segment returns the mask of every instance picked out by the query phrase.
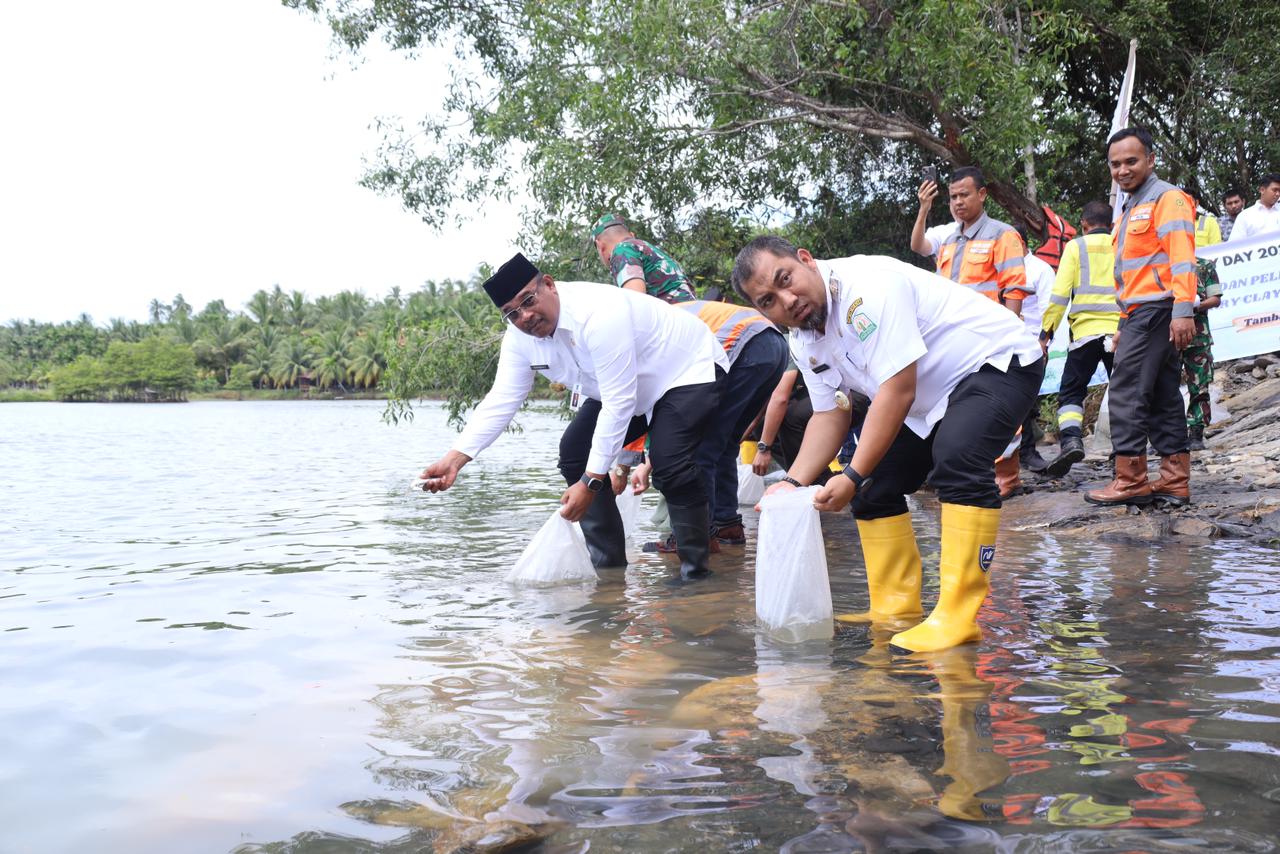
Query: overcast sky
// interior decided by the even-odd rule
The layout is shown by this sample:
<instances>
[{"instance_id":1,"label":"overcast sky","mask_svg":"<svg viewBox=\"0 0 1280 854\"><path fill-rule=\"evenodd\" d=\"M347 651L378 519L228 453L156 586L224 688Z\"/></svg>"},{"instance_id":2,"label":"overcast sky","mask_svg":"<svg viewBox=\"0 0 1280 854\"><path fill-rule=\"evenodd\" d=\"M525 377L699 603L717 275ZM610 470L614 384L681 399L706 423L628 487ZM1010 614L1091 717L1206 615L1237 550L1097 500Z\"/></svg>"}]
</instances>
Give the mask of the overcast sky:
<instances>
[{"instance_id":1,"label":"overcast sky","mask_svg":"<svg viewBox=\"0 0 1280 854\"><path fill-rule=\"evenodd\" d=\"M368 125L380 114L415 118L436 108L447 76L443 61L410 61L381 50L361 65L335 53L326 26L269 0L220 0L216 4L139 0L119 4L73 0L61 3L9 3L0 40L0 116L0 323L16 317L61 322L87 311L99 325L114 317L145 319L151 298L169 301L179 291L197 310L216 297L239 310L254 291L275 285L317 296L352 287L377 298L396 285L409 292L429 278L468 277L481 261L502 262L515 248L519 211L511 205L492 204L462 230L435 234L397 202L357 186L363 155L372 154L380 137Z\"/></svg>"}]
</instances>

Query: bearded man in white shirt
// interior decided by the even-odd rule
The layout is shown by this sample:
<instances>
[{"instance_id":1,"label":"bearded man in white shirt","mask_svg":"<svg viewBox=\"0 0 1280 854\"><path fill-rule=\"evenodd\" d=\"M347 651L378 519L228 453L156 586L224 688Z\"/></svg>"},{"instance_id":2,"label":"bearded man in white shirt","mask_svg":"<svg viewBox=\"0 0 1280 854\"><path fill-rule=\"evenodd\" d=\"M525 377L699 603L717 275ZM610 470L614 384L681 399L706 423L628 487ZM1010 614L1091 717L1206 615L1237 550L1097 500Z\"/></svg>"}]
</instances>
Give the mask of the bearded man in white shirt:
<instances>
[{"instance_id":1,"label":"bearded man in white shirt","mask_svg":"<svg viewBox=\"0 0 1280 854\"><path fill-rule=\"evenodd\" d=\"M560 441L559 468L568 486L561 499L563 517L581 523L594 566L626 566L625 535L607 472L624 445L648 432L653 484L666 496L683 580L709 575L709 512L705 480L694 458L697 446L714 419L719 400L717 382L728 370L727 356L715 337L696 316L639 293L594 283L555 281L518 253L485 282L484 289L510 325L504 335L495 381L451 451L423 471L423 488L434 493L452 487L461 469L501 435L533 387L535 372L572 388L582 402Z\"/></svg>"},{"instance_id":2,"label":"bearded man in white shirt","mask_svg":"<svg viewBox=\"0 0 1280 854\"><path fill-rule=\"evenodd\" d=\"M854 456L842 475L831 478L814 497L818 510L837 511L853 503L867 572L872 611L849 620L914 620L921 612L922 567L905 497L929 479L942 505L941 593L932 614L917 626L892 636L891 645L910 652L938 650L981 640L976 615L989 590L987 573L994 558L1001 503L994 477L995 461L1009 443L1036 396L1045 368L1039 344L1017 315L979 293L892 258L867 255L821 262L779 237L762 236L739 252L731 278L736 289L770 320L791 329L792 350L810 393L814 409L800 451L777 490L812 484L842 443L849 424L849 394L857 391L871 398Z\"/></svg>"}]
</instances>

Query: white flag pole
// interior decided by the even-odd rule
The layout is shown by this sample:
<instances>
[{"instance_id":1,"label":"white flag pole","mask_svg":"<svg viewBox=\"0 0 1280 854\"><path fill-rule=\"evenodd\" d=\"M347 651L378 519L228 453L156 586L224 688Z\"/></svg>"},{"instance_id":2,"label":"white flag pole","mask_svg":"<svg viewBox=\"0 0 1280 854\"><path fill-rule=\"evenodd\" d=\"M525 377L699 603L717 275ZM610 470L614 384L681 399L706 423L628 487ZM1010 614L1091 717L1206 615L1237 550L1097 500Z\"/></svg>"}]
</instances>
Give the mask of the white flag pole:
<instances>
[{"instance_id":1,"label":"white flag pole","mask_svg":"<svg viewBox=\"0 0 1280 854\"><path fill-rule=\"evenodd\" d=\"M1107 138L1129 125L1129 117L1135 80L1135 74L1137 39L1132 39L1130 43L1128 61L1110 131ZM1120 190L1117 183L1113 180L1111 185L1110 200L1113 206L1113 220L1119 219L1127 195Z\"/></svg>"}]
</instances>

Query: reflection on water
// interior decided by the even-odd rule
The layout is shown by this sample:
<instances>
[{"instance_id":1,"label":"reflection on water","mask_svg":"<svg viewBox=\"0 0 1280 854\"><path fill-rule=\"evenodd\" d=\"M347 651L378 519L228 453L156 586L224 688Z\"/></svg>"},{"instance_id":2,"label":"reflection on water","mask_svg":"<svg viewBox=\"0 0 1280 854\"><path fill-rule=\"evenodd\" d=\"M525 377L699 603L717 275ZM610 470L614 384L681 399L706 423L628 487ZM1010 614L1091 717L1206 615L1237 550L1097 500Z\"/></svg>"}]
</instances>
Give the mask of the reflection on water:
<instances>
[{"instance_id":1,"label":"reflection on water","mask_svg":"<svg viewBox=\"0 0 1280 854\"><path fill-rule=\"evenodd\" d=\"M402 851L458 848L481 832L511 841L535 824L548 851L1186 851L1274 851L1280 818L1280 559L1271 549L1062 540L1033 533L1002 533L980 647L900 658L885 647L896 626L839 626L833 638L786 644L756 629L751 548L725 548L707 582L674 589L662 584L675 567L645 553L588 587L513 591L500 580L554 503L555 415L529 412L524 435L504 437L444 496L409 493L407 482L451 441L438 409L425 407L410 428L381 425L377 403L180 405L176 406L0 406L0 450L8 464L0 492L0 851ZM856 536L847 517L824 519L836 611L866 608ZM937 567L936 504L924 497L915 522L926 566Z\"/></svg>"}]
</instances>

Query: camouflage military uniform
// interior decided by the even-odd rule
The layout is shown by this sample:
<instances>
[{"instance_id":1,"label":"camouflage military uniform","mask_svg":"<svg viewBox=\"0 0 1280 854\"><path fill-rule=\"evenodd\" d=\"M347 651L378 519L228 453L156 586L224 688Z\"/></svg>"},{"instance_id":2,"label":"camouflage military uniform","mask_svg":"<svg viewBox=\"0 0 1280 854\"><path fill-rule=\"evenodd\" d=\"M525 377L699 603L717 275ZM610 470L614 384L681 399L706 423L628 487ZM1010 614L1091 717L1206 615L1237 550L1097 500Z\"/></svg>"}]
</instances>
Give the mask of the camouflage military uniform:
<instances>
[{"instance_id":1,"label":"camouflage military uniform","mask_svg":"<svg viewBox=\"0 0 1280 854\"><path fill-rule=\"evenodd\" d=\"M1188 428L1202 430L1210 424L1210 400L1209 387L1213 379L1212 337L1209 328L1207 312L1197 311L1195 315L1195 333L1191 343L1182 353L1182 361L1189 398L1187 414ZM1198 295L1201 301L1221 293L1221 286L1214 262L1200 259L1197 263Z\"/></svg>"},{"instance_id":2,"label":"camouflage military uniform","mask_svg":"<svg viewBox=\"0 0 1280 854\"><path fill-rule=\"evenodd\" d=\"M680 264L662 249L636 237L620 241L614 249L610 258L610 272L615 284L621 287L629 280L639 278L645 282L647 293L670 303L688 302L696 299L696 294Z\"/></svg>"}]
</instances>

